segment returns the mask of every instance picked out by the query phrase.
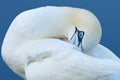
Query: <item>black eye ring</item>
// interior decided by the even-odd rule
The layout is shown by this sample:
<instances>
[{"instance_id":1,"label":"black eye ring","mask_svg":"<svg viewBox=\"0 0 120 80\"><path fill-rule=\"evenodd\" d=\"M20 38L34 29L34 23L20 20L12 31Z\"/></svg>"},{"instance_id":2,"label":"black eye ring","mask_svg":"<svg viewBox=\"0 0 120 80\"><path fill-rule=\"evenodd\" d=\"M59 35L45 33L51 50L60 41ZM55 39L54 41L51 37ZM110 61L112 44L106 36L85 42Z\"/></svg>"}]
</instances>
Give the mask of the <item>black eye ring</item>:
<instances>
[{"instance_id":1,"label":"black eye ring","mask_svg":"<svg viewBox=\"0 0 120 80\"><path fill-rule=\"evenodd\" d=\"M84 36L84 31L79 31L78 36L80 37L78 38L83 38Z\"/></svg>"}]
</instances>

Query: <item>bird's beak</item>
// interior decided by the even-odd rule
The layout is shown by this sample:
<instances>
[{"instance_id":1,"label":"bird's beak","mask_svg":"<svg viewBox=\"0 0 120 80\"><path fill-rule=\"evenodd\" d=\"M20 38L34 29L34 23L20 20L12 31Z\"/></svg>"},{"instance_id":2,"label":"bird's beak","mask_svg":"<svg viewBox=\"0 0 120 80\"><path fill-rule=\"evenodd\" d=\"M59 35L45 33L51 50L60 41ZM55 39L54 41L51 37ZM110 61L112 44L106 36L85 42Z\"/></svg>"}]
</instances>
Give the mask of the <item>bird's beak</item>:
<instances>
[{"instance_id":1,"label":"bird's beak","mask_svg":"<svg viewBox=\"0 0 120 80\"><path fill-rule=\"evenodd\" d=\"M75 31L73 35L70 40L70 44L71 43L76 46L80 48L81 51L83 51L82 42L82 40L84 36L84 31L80 31L76 28L78 27L75 27Z\"/></svg>"}]
</instances>

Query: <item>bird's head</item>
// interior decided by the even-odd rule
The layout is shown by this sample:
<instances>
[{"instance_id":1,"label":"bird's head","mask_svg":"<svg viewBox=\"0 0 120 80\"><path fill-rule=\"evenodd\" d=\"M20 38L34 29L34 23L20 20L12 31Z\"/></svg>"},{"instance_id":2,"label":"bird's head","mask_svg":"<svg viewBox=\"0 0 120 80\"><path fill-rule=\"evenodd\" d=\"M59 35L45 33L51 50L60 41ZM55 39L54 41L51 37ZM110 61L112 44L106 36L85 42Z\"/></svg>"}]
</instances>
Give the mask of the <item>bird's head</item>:
<instances>
[{"instance_id":1,"label":"bird's head","mask_svg":"<svg viewBox=\"0 0 120 80\"><path fill-rule=\"evenodd\" d=\"M89 14L82 16L81 15L79 19L79 16L78 16L76 21L74 27L73 26L69 29L68 34L69 38L68 41L81 49L81 51L82 51L84 52L89 50L96 46L100 41L102 33L101 26L98 20L93 14L89 13Z\"/></svg>"}]
</instances>

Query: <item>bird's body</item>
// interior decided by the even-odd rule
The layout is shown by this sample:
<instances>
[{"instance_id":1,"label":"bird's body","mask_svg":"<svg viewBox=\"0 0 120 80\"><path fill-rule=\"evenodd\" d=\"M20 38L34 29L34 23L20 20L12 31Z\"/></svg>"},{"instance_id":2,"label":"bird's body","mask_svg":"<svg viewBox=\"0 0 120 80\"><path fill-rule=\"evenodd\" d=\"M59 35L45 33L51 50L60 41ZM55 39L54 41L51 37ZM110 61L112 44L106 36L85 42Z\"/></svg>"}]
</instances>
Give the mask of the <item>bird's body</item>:
<instances>
[{"instance_id":1,"label":"bird's body","mask_svg":"<svg viewBox=\"0 0 120 80\"><path fill-rule=\"evenodd\" d=\"M65 7L41 7L43 8L39 8L26 11L17 16L12 23L5 37L2 47L2 56L4 60L11 69L17 74L23 78L29 80L81 80L94 80L105 77L106 76L111 74L120 72L120 64L119 60L111 51L107 50L102 46L100 47L99 43L101 36L101 29L100 24L96 17L90 12L86 10L82 9ZM79 48L68 42L74 33L75 29L75 27L77 27L79 31L80 30L86 32L82 41L82 45L84 52L82 52ZM109 53L107 58L102 59L97 55L94 54L97 52L98 48L101 48L101 52L103 52L103 58L105 51L105 54ZM95 38L91 38L91 36L93 37ZM74 36L73 39L74 41Z\"/></svg>"},{"instance_id":2,"label":"bird's body","mask_svg":"<svg viewBox=\"0 0 120 80\"><path fill-rule=\"evenodd\" d=\"M30 57L32 61L30 65L26 67L26 75L28 79L29 80L34 80L32 79L40 80L38 79L47 80L51 79L54 80L80 80L78 79L87 80L94 80L103 76L108 75L115 72L115 74L117 70L118 71L119 73L119 67L118 63L108 59L99 59L88 56L83 53L80 52L79 49L72 45L68 43L64 42L60 40L52 39L48 39L46 40L40 41L33 43L32 43L31 47L36 49L37 45L42 44L40 45L44 47L40 47L39 46L39 50L43 50L41 53L37 54L35 58L33 60L32 58L34 57L33 54L31 54L32 56ZM114 71L113 68L116 69L116 71ZM28 47L24 48L26 51L26 49ZM37 53L41 51L39 51L37 52L34 53ZM27 46L29 47L31 46L29 45ZM33 52L29 50L28 50L28 51ZM94 66L97 65L97 67ZM46 47L47 49L45 49ZM34 44L36 45L33 45ZM47 47L48 45L48 48ZM38 49L36 50L37 51ZM34 75L35 74L37 75Z\"/></svg>"},{"instance_id":3,"label":"bird's body","mask_svg":"<svg viewBox=\"0 0 120 80\"><path fill-rule=\"evenodd\" d=\"M92 49L84 53L86 54L100 59L111 59L119 61L119 57L116 56L112 51L100 44L97 45Z\"/></svg>"},{"instance_id":4,"label":"bird's body","mask_svg":"<svg viewBox=\"0 0 120 80\"><path fill-rule=\"evenodd\" d=\"M80 80L78 79L87 80L96 80L96 79L106 75L106 76L112 73L120 72L119 71L119 67L120 67L118 63L114 61L110 60L104 60L91 57L84 54L79 51L79 49L72 45L72 44L64 42L60 40L54 39L47 39L45 40L38 40L30 42L28 42L18 48L16 54L18 55L14 55L9 63L13 62L12 64L13 68L13 70L18 71L18 74L23 76L25 77L26 75L27 79L28 80L35 80L33 79L40 80L50 80L48 79L57 80ZM14 62L15 60L17 62ZM97 67L94 66L97 65Z\"/></svg>"}]
</instances>

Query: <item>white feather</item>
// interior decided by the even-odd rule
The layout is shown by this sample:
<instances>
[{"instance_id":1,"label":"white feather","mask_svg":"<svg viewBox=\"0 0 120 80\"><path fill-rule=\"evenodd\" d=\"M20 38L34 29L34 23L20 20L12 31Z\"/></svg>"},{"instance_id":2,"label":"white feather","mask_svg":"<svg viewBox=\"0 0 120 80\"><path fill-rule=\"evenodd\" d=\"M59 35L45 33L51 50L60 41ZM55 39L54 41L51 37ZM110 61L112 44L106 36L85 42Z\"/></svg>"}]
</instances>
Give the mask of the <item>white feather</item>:
<instances>
[{"instance_id":1,"label":"white feather","mask_svg":"<svg viewBox=\"0 0 120 80\"><path fill-rule=\"evenodd\" d=\"M82 9L67 7L52 7L48 6L50 7L43 7L26 11L22 13L15 18L10 26L9 30L8 30L2 45L2 56L7 65L17 74L23 78L29 80L81 80L92 80L101 79L111 74L120 72L120 64L119 59L114 56L116 55L111 54L111 52L106 49L102 51L102 49L99 50L103 53L101 55L98 49L101 46L95 46L99 43L101 36L101 26L97 18L90 11ZM82 42L83 49L86 54L85 54L78 49L78 48L71 44L61 40L65 40L68 41L73 34L74 32L74 28L76 27L80 30L85 32L85 35Z\"/></svg>"}]
</instances>

